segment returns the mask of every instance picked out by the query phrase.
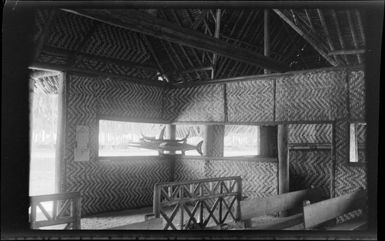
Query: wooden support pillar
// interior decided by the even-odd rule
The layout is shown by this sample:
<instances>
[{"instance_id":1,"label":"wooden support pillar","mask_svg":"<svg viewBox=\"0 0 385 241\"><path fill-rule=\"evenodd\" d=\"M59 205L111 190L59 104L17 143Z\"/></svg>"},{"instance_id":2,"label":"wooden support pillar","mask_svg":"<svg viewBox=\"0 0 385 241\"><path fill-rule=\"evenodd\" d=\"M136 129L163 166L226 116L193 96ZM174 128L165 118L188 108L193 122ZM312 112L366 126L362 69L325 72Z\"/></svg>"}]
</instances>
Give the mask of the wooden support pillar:
<instances>
[{"instance_id":1,"label":"wooden support pillar","mask_svg":"<svg viewBox=\"0 0 385 241\"><path fill-rule=\"evenodd\" d=\"M275 157L277 154L277 140L276 142L277 134L277 127L275 126L260 126L260 153L258 153L262 156L271 157Z\"/></svg>"},{"instance_id":2,"label":"wooden support pillar","mask_svg":"<svg viewBox=\"0 0 385 241\"><path fill-rule=\"evenodd\" d=\"M264 56L269 57L270 55L270 47L269 30L269 26L268 28L269 22L269 9L265 9L264 12ZM264 69L264 74L268 74L271 72L267 69Z\"/></svg>"},{"instance_id":3,"label":"wooden support pillar","mask_svg":"<svg viewBox=\"0 0 385 241\"><path fill-rule=\"evenodd\" d=\"M223 125L205 125L204 128L204 142L202 150L204 154L204 156L217 157L221 157L223 156L224 144L224 130L225 126Z\"/></svg>"},{"instance_id":4,"label":"wooden support pillar","mask_svg":"<svg viewBox=\"0 0 385 241\"><path fill-rule=\"evenodd\" d=\"M278 136L277 134L278 144L278 194L282 194L288 192L289 192L289 168L288 147L288 126L285 124L280 124L282 125L278 125Z\"/></svg>"}]
</instances>

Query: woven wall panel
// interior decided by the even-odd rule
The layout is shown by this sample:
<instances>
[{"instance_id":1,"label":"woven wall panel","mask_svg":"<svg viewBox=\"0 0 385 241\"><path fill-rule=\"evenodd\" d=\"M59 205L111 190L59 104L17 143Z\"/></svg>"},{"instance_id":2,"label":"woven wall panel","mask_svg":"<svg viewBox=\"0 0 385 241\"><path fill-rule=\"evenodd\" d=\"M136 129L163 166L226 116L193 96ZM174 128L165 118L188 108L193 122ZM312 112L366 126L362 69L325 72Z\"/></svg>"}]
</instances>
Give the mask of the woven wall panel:
<instances>
[{"instance_id":1,"label":"woven wall panel","mask_svg":"<svg viewBox=\"0 0 385 241\"><path fill-rule=\"evenodd\" d=\"M35 33L33 39L34 42L36 42L42 35L44 31L44 27L47 22L47 21L49 14L49 10L46 10L40 9L36 11L35 20Z\"/></svg>"},{"instance_id":2,"label":"woven wall panel","mask_svg":"<svg viewBox=\"0 0 385 241\"><path fill-rule=\"evenodd\" d=\"M153 184L168 181L171 175L169 162L158 158L140 158L136 160L118 161L97 161L97 115L107 113L106 108L110 108L108 113L125 114L129 117L151 117L155 118L161 116L161 110L152 111L159 107L147 107L157 102L150 99L156 96L160 99L161 93L155 93L158 87L145 87L127 82L86 77L75 75L68 75L67 112L66 144L65 157L66 168L65 173L65 180L63 184L63 191L80 191L83 197L82 214L86 215L106 211L128 208L133 208L152 205ZM77 125L87 125L90 129L90 162L74 162L74 150L76 143L75 129ZM142 110L132 108L133 100L142 102ZM131 96L132 100L127 97L136 94L141 97ZM106 97L115 97L110 99Z\"/></svg>"},{"instance_id":3,"label":"woven wall panel","mask_svg":"<svg viewBox=\"0 0 385 241\"><path fill-rule=\"evenodd\" d=\"M367 189L367 174L365 166L348 166L349 156L349 122L345 121L338 121L336 124L336 158L335 181L335 195L338 196L352 192L356 190L361 187ZM336 220L339 222L343 222L353 218L360 214L358 212L353 212L349 214L341 216Z\"/></svg>"},{"instance_id":4,"label":"woven wall panel","mask_svg":"<svg viewBox=\"0 0 385 241\"><path fill-rule=\"evenodd\" d=\"M224 104L223 85L206 85L202 86L185 88L177 88L168 90L165 95L164 114L163 118L167 120L186 121L224 121Z\"/></svg>"},{"instance_id":5,"label":"woven wall panel","mask_svg":"<svg viewBox=\"0 0 385 241\"><path fill-rule=\"evenodd\" d=\"M257 81L246 81L231 83L227 84L227 95L228 117L228 121L241 122L266 121L273 121L274 105L274 86L272 80L259 80Z\"/></svg>"},{"instance_id":6,"label":"woven wall panel","mask_svg":"<svg viewBox=\"0 0 385 241\"><path fill-rule=\"evenodd\" d=\"M277 79L276 86L276 121L292 121L331 120L346 115L346 108L342 108L346 100L346 96L343 92L346 85L345 77L347 73L344 71L324 71L320 72L311 72L294 74L281 78Z\"/></svg>"},{"instance_id":7,"label":"woven wall panel","mask_svg":"<svg viewBox=\"0 0 385 241\"><path fill-rule=\"evenodd\" d=\"M242 177L242 186L243 194L251 198L269 196L277 194L278 176L277 163L271 162L261 162L243 161L214 160L206 162L206 173L207 177L217 177L240 176Z\"/></svg>"},{"instance_id":8,"label":"woven wall panel","mask_svg":"<svg viewBox=\"0 0 385 241\"><path fill-rule=\"evenodd\" d=\"M80 191L82 195L82 214L86 215L101 212L142 207L152 205L153 197L153 188L156 183L169 181L170 175L170 163L166 160L161 160L157 157L153 158L145 157L140 157L136 160L109 161L73 162L68 165L67 174L67 191Z\"/></svg>"},{"instance_id":9,"label":"woven wall panel","mask_svg":"<svg viewBox=\"0 0 385 241\"><path fill-rule=\"evenodd\" d=\"M83 41L85 37L92 27L93 21L73 14L64 12L62 11L58 11L50 27L47 43L47 45L52 46L57 48L61 48L71 50L76 50L79 44Z\"/></svg>"},{"instance_id":10,"label":"woven wall panel","mask_svg":"<svg viewBox=\"0 0 385 241\"><path fill-rule=\"evenodd\" d=\"M289 125L289 132L288 139L289 143L331 143L332 141L332 125L330 124L291 124L293 125Z\"/></svg>"},{"instance_id":11,"label":"woven wall panel","mask_svg":"<svg viewBox=\"0 0 385 241\"><path fill-rule=\"evenodd\" d=\"M67 62L68 58L68 56L51 53L47 51L43 50L39 55L37 59L37 62L40 63L45 63L59 65L65 66Z\"/></svg>"},{"instance_id":12,"label":"woven wall panel","mask_svg":"<svg viewBox=\"0 0 385 241\"><path fill-rule=\"evenodd\" d=\"M177 159L175 162L175 172L174 180L176 181L191 180L202 179L206 177L205 174L205 161L203 160L189 159Z\"/></svg>"},{"instance_id":13,"label":"woven wall panel","mask_svg":"<svg viewBox=\"0 0 385 241\"><path fill-rule=\"evenodd\" d=\"M305 151L291 150L289 153L289 157L290 189L291 191L303 189L308 188L312 185L321 188L323 197L330 197L331 174L332 166L331 157L331 153L329 150L323 151Z\"/></svg>"},{"instance_id":14,"label":"woven wall panel","mask_svg":"<svg viewBox=\"0 0 385 241\"><path fill-rule=\"evenodd\" d=\"M359 120L364 120L365 118L365 78L364 71L353 71L349 73L349 94L350 112L350 116L352 119Z\"/></svg>"}]
</instances>

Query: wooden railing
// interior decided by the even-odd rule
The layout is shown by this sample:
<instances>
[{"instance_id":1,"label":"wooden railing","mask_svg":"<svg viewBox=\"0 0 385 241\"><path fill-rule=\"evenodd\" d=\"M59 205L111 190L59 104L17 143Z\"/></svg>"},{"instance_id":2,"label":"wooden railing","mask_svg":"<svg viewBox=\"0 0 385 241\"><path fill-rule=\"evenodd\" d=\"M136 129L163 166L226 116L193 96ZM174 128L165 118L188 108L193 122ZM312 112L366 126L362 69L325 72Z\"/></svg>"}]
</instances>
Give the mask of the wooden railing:
<instances>
[{"instance_id":1,"label":"wooden railing","mask_svg":"<svg viewBox=\"0 0 385 241\"><path fill-rule=\"evenodd\" d=\"M42 227L58 225L65 224L64 229L81 229L81 223L80 225L81 215L81 197L79 192L69 192L65 193L51 194L47 195L33 196L30 197L31 210L30 217L31 229L38 229ZM52 204L52 209L45 207L43 203Z\"/></svg>"},{"instance_id":2,"label":"wooden railing","mask_svg":"<svg viewBox=\"0 0 385 241\"><path fill-rule=\"evenodd\" d=\"M229 222L236 222L240 220L240 204L242 193L242 180L240 176L230 177L203 179L190 181L161 183L156 184L154 188L154 201L153 205L155 218L162 217L165 221L164 229L166 230L170 228L174 230L197 229L202 229L206 228L210 221L214 222L214 226L224 224L227 219L230 219Z\"/></svg>"}]
</instances>

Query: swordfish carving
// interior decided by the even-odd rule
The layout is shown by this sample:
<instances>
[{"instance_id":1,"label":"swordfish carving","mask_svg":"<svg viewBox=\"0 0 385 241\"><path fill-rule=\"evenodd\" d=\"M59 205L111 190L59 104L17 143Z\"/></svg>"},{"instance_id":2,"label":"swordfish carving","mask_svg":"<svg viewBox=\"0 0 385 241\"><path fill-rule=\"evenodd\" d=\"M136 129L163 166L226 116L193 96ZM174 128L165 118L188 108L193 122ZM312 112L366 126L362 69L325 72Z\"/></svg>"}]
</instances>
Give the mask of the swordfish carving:
<instances>
[{"instance_id":1,"label":"swordfish carving","mask_svg":"<svg viewBox=\"0 0 385 241\"><path fill-rule=\"evenodd\" d=\"M181 151L183 155L186 151L192 150L196 150L200 155L204 155L203 154L201 149L203 141L199 142L196 146L192 145L186 143L189 135L188 133L185 138L177 140L168 139L164 139L164 135L165 127L161 130L158 140L156 137L147 137L142 134L142 137L139 142L129 142L128 145L129 146L133 147L149 149L154 150L158 150L161 154L165 151L172 152Z\"/></svg>"}]
</instances>

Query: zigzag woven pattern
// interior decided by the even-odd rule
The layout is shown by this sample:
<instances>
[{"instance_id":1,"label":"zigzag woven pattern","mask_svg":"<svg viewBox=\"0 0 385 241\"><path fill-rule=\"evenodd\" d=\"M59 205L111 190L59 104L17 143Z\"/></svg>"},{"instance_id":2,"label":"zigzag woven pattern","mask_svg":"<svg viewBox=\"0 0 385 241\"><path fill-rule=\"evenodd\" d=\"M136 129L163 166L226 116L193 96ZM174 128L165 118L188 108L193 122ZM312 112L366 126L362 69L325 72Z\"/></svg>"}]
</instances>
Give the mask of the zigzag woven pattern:
<instances>
[{"instance_id":1,"label":"zigzag woven pattern","mask_svg":"<svg viewBox=\"0 0 385 241\"><path fill-rule=\"evenodd\" d=\"M151 78L156 74L155 71L146 70L120 65L113 63L106 63L98 60L94 58L95 59L88 58L81 55L80 55L76 57L75 62L75 67L86 70L94 70L102 72L115 74L118 75L124 75L141 78L142 79L147 79Z\"/></svg>"},{"instance_id":2,"label":"zigzag woven pattern","mask_svg":"<svg viewBox=\"0 0 385 241\"><path fill-rule=\"evenodd\" d=\"M43 50L39 55L37 59L37 62L40 63L46 63L60 65L66 65L68 57L56 54L50 53L46 51Z\"/></svg>"},{"instance_id":3,"label":"zigzag woven pattern","mask_svg":"<svg viewBox=\"0 0 385 241\"><path fill-rule=\"evenodd\" d=\"M356 119L363 120L365 119L365 78L364 71L353 71L349 73L349 90L350 110L350 114L352 119Z\"/></svg>"},{"instance_id":4,"label":"zigzag woven pattern","mask_svg":"<svg viewBox=\"0 0 385 241\"><path fill-rule=\"evenodd\" d=\"M98 28L91 38L89 43L86 47L83 52L99 56L109 57L129 61L134 61L138 63L143 63L149 60L150 56L147 52L137 33L130 31L125 30L104 24L100 24Z\"/></svg>"},{"instance_id":5,"label":"zigzag woven pattern","mask_svg":"<svg viewBox=\"0 0 385 241\"><path fill-rule=\"evenodd\" d=\"M159 157L152 158L144 157L136 160L110 161L73 162L68 165L67 174L68 178L67 181L68 191L80 191L82 195L82 214L86 215L94 213L123 209L143 207L152 205L154 185L160 182L165 182L169 181L170 173L170 163L166 160L159 160Z\"/></svg>"},{"instance_id":6,"label":"zigzag woven pattern","mask_svg":"<svg viewBox=\"0 0 385 241\"><path fill-rule=\"evenodd\" d=\"M58 11L57 15L51 25L47 41L47 45L52 46L57 48L61 48L71 50L76 50L78 46L84 39L87 33L91 28L93 24L93 21L79 16L61 11Z\"/></svg>"},{"instance_id":7,"label":"zigzag woven pattern","mask_svg":"<svg viewBox=\"0 0 385 241\"><path fill-rule=\"evenodd\" d=\"M308 188L312 185L316 187L321 187L324 197L330 197L329 193L331 182L330 184L331 179L330 179L332 164L331 159L331 155L330 151L305 151L291 150L289 154L290 170L290 190L298 190Z\"/></svg>"},{"instance_id":8,"label":"zigzag woven pattern","mask_svg":"<svg viewBox=\"0 0 385 241\"><path fill-rule=\"evenodd\" d=\"M161 111L156 109L156 116L145 108L148 100L156 96L160 99L161 93L156 94L157 87L145 87L127 82L120 81L106 80L75 75L68 75L67 112L66 146L65 157L66 168L64 174L66 179L62 187L62 191L81 191L83 199L82 213L86 215L106 211L128 208L133 208L151 205L152 201L153 185L158 182L168 181L170 177L170 166L168 161L157 158L139 158L135 160L104 162L96 161L97 155L97 114L103 113L103 108L98 109L98 105L107 108L111 108L109 113L117 113L121 111L129 116L161 117ZM74 162L74 149L76 145L75 129L77 125L87 125L90 129L90 162ZM135 114L132 109L128 109L126 102L133 101L127 98L127 93L134 93L142 97L131 97L142 104L142 110L137 109ZM112 98L113 103L109 103L108 97ZM97 104L102 101L105 105Z\"/></svg>"},{"instance_id":9,"label":"zigzag woven pattern","mask_svg":"<svg viewBox=\"0 0 385 241\"><path fill-rule=\"evenodd\" d=\"M42 35L44 31L44 27L47 22L46 21L48 18L49 12L48 10L44 10L40 9L36 11L35 20L35 33L33 39L34 42L36 42Z\"/></svg>"},{"instance_id":10,"label":"zigzag woven pattern","mask_svg":"<svg viewBox=\"0 0 385 241\"><path fill-rule=\"evenodd\" d=\"M325 71L321 72L311 72L292 75L277 79L276 88L276 120L281 121L289 120L294 121L299 120L303 121L320 120L331 120L337 115L341 115L345 112L341 112L341 103L343 103L345 95L341 94L340 91L336 92L338 90L343 90L344 82L346 74L344 71ZM335 93L340 93L337 95L333 94Z\"/></svg>"},{"instance_id":11,"label":"zigzag woven pattern","mask_svg":"<svg viewBox=\"0 0 385 241\"><path fill-rule=\"evenodd\" d=\"M289 133L288 138L289 143L331 143L332 141L332 125L330 124L291 124L293 125L289 125Z\"/></svg>"},{"instance_id":12,"label":"zigzag woven pattern","mask_svg":"<svg viewBox=\"0 0 385 241\"><path fill-rule=\"evenodd\" d=\"M277 163L271 162L255 162L245 161L211 160L206 163L206 177L217 177L240 176L242 177L242 193L250 198L255 197L261 197L275 195L277 194L278 177L277 176Z\"/></svg>"},{"instance_id":13,"label":"zigzag woven pattern","mask_svg":"<svg viewBox=\"0 0 385 241\"><path fill-rule=\"evenodd\" d=\"M336 124L336 158L335 183L335 192L336 196L342 195L356 190L361 187L367 189L366 172L366 168L357 166L348 166L349 154L349 121L338 121ZM338 222L343 222L355 217L359 215L359 212L353 212L342 216L337 219Z\"/></svg>"},{"instance_id":14,"label":"zigzag woven pattern","mask_svg":"<svg viewBox=\"0 0 385 241\"><path fill-rule=\"evenodd\" d=\"M191 180L202 179L206 177L205 174L205 161L203 160L189 159L176 159L175 164L175 175L174 177L175 181Z\"/></svg>"},{"instance_id":15,"label":"zigzag woven pattern","mask_svg":"<svg viewBox=\"0 0 385 241\"><path fill-rule=\"evenodd\" d=\"M231 83L227 84L227 91L228 119L230 121L252 122L253 121L273 121L274 117L273 118L274 99L273 80L266 80L262 81L260 80L258 81L244 81L236 83Z\"/></svg>"},{"instance_id":16,"label":"zigzag woven pattern","mask_svg":"<svg viewBox=\"0 0 385 241\"><path fill-rule=\"evenodd\" d=\"M186 88L177 88L166 91L163 117L167 120L186 121L224 121L224 106L223 85L206 85L204 86Z\"/></svg>"}]
</instances>

